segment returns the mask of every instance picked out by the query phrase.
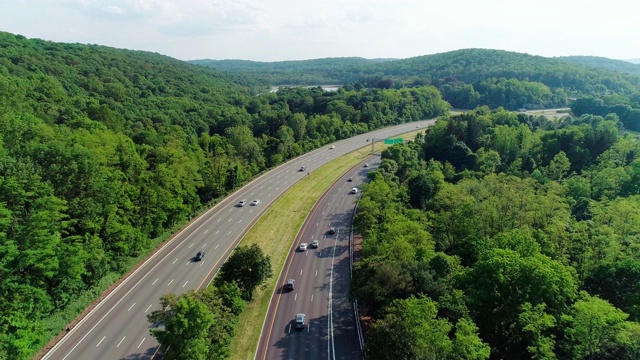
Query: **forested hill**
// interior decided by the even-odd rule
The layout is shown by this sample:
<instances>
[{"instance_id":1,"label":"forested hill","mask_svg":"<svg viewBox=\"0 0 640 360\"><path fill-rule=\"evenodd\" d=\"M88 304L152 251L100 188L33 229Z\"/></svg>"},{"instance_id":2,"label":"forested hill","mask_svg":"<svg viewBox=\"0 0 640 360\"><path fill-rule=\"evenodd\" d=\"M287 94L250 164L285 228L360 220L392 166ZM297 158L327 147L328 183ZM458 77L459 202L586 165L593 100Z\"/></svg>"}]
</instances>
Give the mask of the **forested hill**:
<instances>
[{"instance_id":1,"label":"forested hill","mask_svg":"<svg viewBox=\"0 0 640 360\"><path fill-rule=\"evenodd\" d=\"M374 62L365 60L325 59L272 63L246 62L244 66L226 67L201 61L197 63L232 72L247 71L274 85L285 84L351 83L357 81L366 87L376 87L428 85L438 86L445 99L455 107L473 108L479 105L500 106L513 110L524 107L531 108L566 106L570 97L611 93L627 95L638 92L640 81L637 77L613 71L574 64L557 59L499 50L477 49L465 49L404 59ZM323 66L312 67L315 63Z\"/></svg>"},{"instance_id":2,"label":"forested hill","mask_svg":"<svg viewBox=\"0 0 640 360\"><path fill-rule=\"evenodd\" d=\"M640 64L629 62L630 61L616 60L602 57L588 56L566 56L556 58L569 63L578 64L594 68L600 68L633 75L640 76Z\"/></svg>"},{"instance_id":3,"label":"forested hill","mask_svg":"<svg viewBox=\"0 0 640 360\"><path fill-rule=\"evenodd\" d=\"M212 68L229 73L248 73L264 79L276 85L305 85L354 83L360 80L362 69L368 66L393 59L368 59L357 57L346 57L342 58L327 58L295 61L263 62L243 60L211 60L207 59L188 61L194 64Z\"/></svg>"},{"instance_id":4,"label":"forested hill","mask_svg":"<svg viewBox=\"0 0 640 360\"><path fill-rule=\"evenodd\" d=\"M346 88L336 92L324 92L321 88L281 90L277 93L253 94L253 86L261 84L248 76L228 75L157 54L86 45L53 43L0 32L0 359L28 359L107 288L166 237L203 209L267 169L324 144L376 128L441 115L450 108L434 87L366 91Z\"/></svg>"}]
</instances>

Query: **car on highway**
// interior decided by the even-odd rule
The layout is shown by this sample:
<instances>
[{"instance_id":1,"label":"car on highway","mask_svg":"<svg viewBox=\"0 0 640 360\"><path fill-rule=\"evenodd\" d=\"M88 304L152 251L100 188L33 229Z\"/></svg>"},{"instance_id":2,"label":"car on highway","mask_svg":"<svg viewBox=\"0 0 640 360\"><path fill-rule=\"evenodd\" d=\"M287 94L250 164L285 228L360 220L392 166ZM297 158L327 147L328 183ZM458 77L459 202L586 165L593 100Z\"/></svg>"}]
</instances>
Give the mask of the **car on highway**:
<instances>
[{"instance_id":1,"label":"car on highway","mask_svg":"<svg viewBox=\"0 0 640 360\"><path fill-rule=\"evenodd\" d=\"M260 202L260 200L258 199L253 200L250 204L250 205L255 206L259 204Z\"/></svg>"},{"instance_id":2,"label":"car on highway","mask_svg":"<svg viewBox=\"0 0 640 360\"><path fill-rule=\"evenodd\" d=\"M350 176L347 180L347 182L352 182L353 180L352 176L351 178Z\"/></svg>"},{"instance_id":3,"label":"car on highway","mask_svg":"<svg viewBox=\"0 0 640 360\"><path fill-rule=\"evenodd\" d=\"M301 243L299 247L299 250L302 251L306 251L307 249L308 244L306 243Z\"/></svg>"},{"instance_id":4,"label":"car on highway","mask_svg":"<svg viewBox=\"0 0 640 360\"><path fill-rule=\"evenodd\" d=\"M307 167L305 166L301 166L299 170L301 172L305 171Z\"/></svg>"},{"instance_id":5,"label":"car on highway","mask_svg":"<svg viewBox=\"0 0 640 360\"><path fill-rule=\"evenodd\" d=\"M369 167L369 164L368 163L364 163L363 167L366 167L364 168Z\"/></svg>"},{"instance_id":6,"label":"car on highway","mask_svg":"<svg viewBox=\"0 0 640 360\"><path fill-rule=\"evenodd\" d=\"M330 148L331 149L335 149L335 145L331 145Z\"/></svg>"},{"instance_id":7,"label":"car on highway","mask_svg":"<svg viewBox=\"0 0 640 360\"><path fill-rule=\"evenodd\" d=\"M318 240L313 240L311 243L310 247L313 248L318 248L319 243Z\"/></svg>"},{"instance_id":8,"label":"car on highway","mask_svg":"<svg viewBox=\"0 0 640 360\"><path fill-rule=\"evenodd\" d=\"M295 280L293 279L288 279L286 285L285 284L285 288L287 291L291 291L294 290L295 286Z\"/></svg>"},{"instance_id":9,"label":"car on highway","mask_svg":"<svg viewBox=\"0 0 640 360\"><path fill-rule=\"evenodd\" d=\"M306 315L303 313L298 313L295 318L295 328L298 329L302 329L305 327L306 323Z\"/></svg>"},{"instance_id":10,"label":"car on highway","mask_svg":"<svg viewBox=\"0 0 640 360\"><path fill-rule=\"evenodd\" d=\"M331 227L328 231L327 233L330 235L334 235L336 233L336 229L333 227Z\"/></svg>"},{"instance_id":11,"label":"car on highway","mask_svg":"<svg viewBox=\"0 0 640 360\"><path fill-rule=\"evenodd\" d=\"M237 206L242 207L246 205L247 201L246 199L243 199L239 201L237 205Z\"/></svg>"},{"instance_id":12,"label":"car on highway","mask_svg":"<svg viewBox=\"0 0 640 360\"><path fill-rule=\"evenodd\" d=\"M351 189L350 193L353 194L357 194L358 190L355 186L354 188Z\"/></svg>"},{"instance_id":13,"label":"car on highway","mask_svg":"<svg viewBox=\"0 0 640 360\"><path fill-rule=\"evenodd\" d=\"M198 252L195 257L194 260L196 261L200 261L204 258L205 254L203 251L198 251Z\"/></svg>"}]
</instances>

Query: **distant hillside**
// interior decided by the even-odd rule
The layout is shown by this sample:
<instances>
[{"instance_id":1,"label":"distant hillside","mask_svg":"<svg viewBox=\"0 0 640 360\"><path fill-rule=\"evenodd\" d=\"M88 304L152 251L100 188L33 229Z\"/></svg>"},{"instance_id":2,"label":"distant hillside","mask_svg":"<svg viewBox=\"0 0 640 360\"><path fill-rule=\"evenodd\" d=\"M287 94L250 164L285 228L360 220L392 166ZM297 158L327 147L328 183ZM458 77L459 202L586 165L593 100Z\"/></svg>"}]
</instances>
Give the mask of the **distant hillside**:
<instances>
[{"instance_id":1,"label":"distant hillside","mask_svg":"<svg viewBox=\"0 0 640 360\"><path fill-rule=\"evenodd\" d=\"M567 56L565 57L558 57L559 60L574 64L582 65L594 68L599 68L614 71L625 73L637 76L640 76L640 63L633 63L629 61L617 60L602 57L588 56Z\"/></svg>"},{"instance_id":2,"label":"distant hillside","mask_svg":"<svg viewBox=\"0 0 640 360\"><path fill-rule=\"evenodd\" d=\"M374 64L396 60L394 59L368 59L357 57L344 57L342 58L327 58L295 61L265 62L242 60L212 60L206 59L189 61L190 63L216 69L220 71L232 73L245 73L254 75L275 85L289 84L300 85L335 84L352 83L360 80L360 69Z\"/></svg>"},{"instance_id":3,"label":"distant hillside","mask_svg":"<svg viewBox=\"0 0 640 360\"><path fill-rule=\"evenodd\" d=\"M640 58L636 58L638 59L631 59L625 60L628 62L630 62L636 64L640 64Z\"/></svg>"},{"instance_id":4,"label":"distant hillside","mask_svg":"<svg viewBox=\"0 0 640 360\"><path fill-rule=\"evenodd\" d=\"M376 61L359 58L336 58L268 63L233 61L229 62L199 61L195 63L211 66L221 71L250 73L273 85L290 84L325 84L358 82L366 87L433 85L439 88L445 99L455 107L472 108L478 105L502 106L508 109L567 106L569 97L609 93L629 94L639 92L640 79L617 71L587 66L557 59L499 50L475 49L465 49L443 53L396 60Z\"/></svg>"}]
</instances>

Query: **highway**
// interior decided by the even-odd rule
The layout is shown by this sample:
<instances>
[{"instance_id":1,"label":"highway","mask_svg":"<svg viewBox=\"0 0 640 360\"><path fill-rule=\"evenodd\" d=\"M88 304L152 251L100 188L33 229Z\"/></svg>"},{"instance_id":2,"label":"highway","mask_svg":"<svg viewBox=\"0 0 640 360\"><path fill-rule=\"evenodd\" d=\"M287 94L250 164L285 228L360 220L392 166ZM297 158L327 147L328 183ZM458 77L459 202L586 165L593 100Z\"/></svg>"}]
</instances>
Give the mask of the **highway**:
<instances>
[{"instance_id":1,"label":"highway","mask_svg":"<svg viewBox=\"0 0 640 360\"><path fill-rule=\"evenodd\" d=\"M385 138L425 127L434 120L425 120L417 122L399 125L371 132L333 143L335 150L327 145L294 159L263 174L229 196L191 223L166 243L125 279L44 355L41 359L151 359L157 350L158 342L149 334L150 325L145 318L147 314L158 308L160 296L167 293L180 293L207 286L224 261L263 212L289 188L309 172L337 157L371 144L365 140L372 138ZM239 199L262 200L257 206L236 207ZM196 262L192 260L199 249L207 253L202 262ZM298 171L301 166L307 166L306 172Z\"/></svg>"},{"instance_id":2,"label":"highway","mask_svg":"<svg viewBox=\"0 0 640 360\"><path fill-rule=\"evenodd\" d=\"M354 187L358 188L366 179L367 171L380 165L380 157L370 157L341 177L323 196L314 207L302 227L291 250L279 279L279 285L274 291L264 324L255 359L362 359L352 304L348 298L350 283L350 238L351 222L360 193L352 194L350 190ZM305 329L295 329L294 320L297 313L305 313L307 322ZM317 249L310 248L305 251L299 251L299 243L310 243L314 240L320 241ZM289 291L284 287L288 279L295 279L295 288ZM328 233L329 228L335 228L336 234ZM366 161L370 167L362 167ZM351 177L353 182L346 181Z\"/></svg>"}]
</instances>

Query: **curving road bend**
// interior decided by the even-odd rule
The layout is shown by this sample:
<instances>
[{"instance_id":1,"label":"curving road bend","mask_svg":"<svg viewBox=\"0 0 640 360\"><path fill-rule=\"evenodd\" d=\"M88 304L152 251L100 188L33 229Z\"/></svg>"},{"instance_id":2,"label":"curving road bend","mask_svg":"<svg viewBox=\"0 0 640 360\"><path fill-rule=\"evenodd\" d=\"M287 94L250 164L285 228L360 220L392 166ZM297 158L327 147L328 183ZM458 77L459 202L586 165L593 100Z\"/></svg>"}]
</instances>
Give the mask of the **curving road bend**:
<instances>
[{"instance_id":1,"label":"curving road bend","mask_svg":"<svg viewBox=\"0 0 640 360\"><path fill-rule=\"evenodd\" d=\"M158 342L149 334L150 325L145 318L148 313L158 308L160 296L167 293L181 293L208 285L219 268L254 222L259 218L269 205L279 198L286 190L309 172L342 155L371 144L365 140L372 138L386 138L427 126L435 120L426 120L417 122L399 125L360 135L334 143L336 149L330 149L328 145L294 159L265 173L228 197L198 218L167 242L108 295L55 345L41 359L151 359L158 349ZM257 206L235 206L240 199L262 200ZM207 254L201 262L192 261L199 250ZM307 166L306 172L298 171L301 166Z\"/></svg>"},{"instance_id":2,"label":"curving road bend","mask_svg":"<svg viewBox=\"0 0 640 360\"><path fill-rule=\"evenodd\" d=\"M365 182L368 170L379 166L380 157L369 157L364 161L349 171L330 187L315 205L296 238L279 279L280 286L275 289L263 327L255 358L261 360L274 359L358 359L362 357L352 305L348 298L350 282L350 238L351 222L360 193L352 194L351 189ZM308 325L303 329L297 329L293 326L296 313L305 313ZM319 240L318 249L299 250L299 243L310 243L314 240ZM296 280L294 290L288 291L284 287L288 279ZM326 232L333 227L337 231L333 235ZM362 167L366 161L370 167ZM351 177L353 182L346 181Z\"/></svg>"}]
</instances>

